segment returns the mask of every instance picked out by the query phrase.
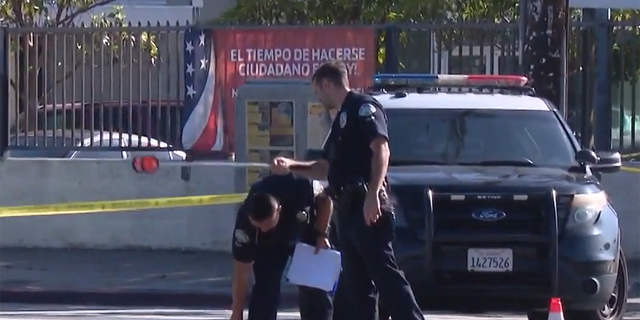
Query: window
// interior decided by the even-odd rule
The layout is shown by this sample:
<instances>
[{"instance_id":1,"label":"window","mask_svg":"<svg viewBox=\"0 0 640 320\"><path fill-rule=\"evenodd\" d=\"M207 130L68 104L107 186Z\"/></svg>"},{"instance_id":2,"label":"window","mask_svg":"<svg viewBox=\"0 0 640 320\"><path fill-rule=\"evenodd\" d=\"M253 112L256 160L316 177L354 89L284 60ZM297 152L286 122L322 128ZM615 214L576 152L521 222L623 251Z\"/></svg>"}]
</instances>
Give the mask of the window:
<instances>
[{"instance_id":1,"label":"window","mask_svg":"<svg viewBox=\"0 0 640 320\"><path fill-rule=\"evenodd\" d=\"M34 158L64 158L69 153L69 148L75 146L74 139L68 137L52 136L44 136L40 135L34 136L27 136L23 133L19 133L17 138L15 135L10 138L9 146L22 147L32 147L32 149L12 150L8 150L8 156L25 158L29 157Z\"/></svg>"},{"instance_id":2,"label":"window","mask_svg":"<svg viewBox=\"0 0 640 320\"><path fill-rule=\"evenodd\" d=\"M20 150L7 150L7 157L20 158L64 158L69 152L68 150L55 148L54 149L42 148L43 149L37 148L32 149Z\"/></svg>"},{"instance_id":3,"label":"window","mask_svg":"<svg viewBox=\"0 0 640 320\"><path fill-rule=\"evenodd\" d=\"M172 160L172 156L170 151L134 151L132 152L128 152L128 157L135 158L133 157L151 156L156 157L158 160L163 161L167 161Z\"/></svg>"},{"instance_id":4,"label":"window","mask_svg":"<svg viewBox=\"0 0 640 320\"><path fill-rule=\"evenodd\" d=\"M574 164L574 150L572 142L552 112L546 111L532 111L439 109L441 110L388 110L391 160L397 162L407 161L412 162L430 162L450 164L469 164L484 161L524 161L528 159L538 166L551 167L568 167Z\"/></svg>"},{"instance_id":5,"label":"window","mask_svg":"<svg viewBox=\"0 0 640 320\"><path fill-rule=\"evenodd\" d=\"M89 148L93 147L116 148L122 147L123 145L122 141L116 136L110 138L110 133L104 133L102 137L98 135L99 136L90 137L85 139L82 144L85 147Z\"/></svg>"},{"instance_id":6,"label":"window","mask_svg":"<svg viewBox=\"0 0 640 320\"><path fill-rule=\"evenodd\" d=\"M121 159L124 157L122 151L114 150L91 150L92 146L87 146L87 140L84 144L86 149L76 151L72 154L70 158L75 159ZM93 144L96 147L121 147L121 140L117 139L108 140L108 136L106 139L94 141Z\"/></svg>"},{"instance_id":7,"label":"window","mask_svg":"<svg viewBox=\"0 0 640 320\"><path fill-rule=\"evenodd\" d=\"M120 151L115 151L93 150L81 150L74 153L71 157L73 159L123 159L123 153Z\"/></svg>"},{"instance_id":8,"label":"window","mask_svg":"<svg viewBox=\"0 0 640 320\"><path fill-rule=\"evenodd\" d=\"M463 55L461 56L450 56L448 66L448 74L487 74L486 57L482 56L468 55Z\"/></svg>"},{"instance_id":9,"label":"window","mask_svg":"<svg viewBox=\"0 0 640 320\"><path fill-rule=\"evenodd\" d=\"M16 138L15 135L10 138L9 146L32 147L72 147L76 145L73 138L59 136L47 135L46 137L38 132L36 135L28 135L28 137L26 133L18 133Z\"/></svg>"},{"instance_id":10,"label":"window","mask_svg":"<svg viewBox=\"0 0 640 320\"><path fill-rule=\"evenodd\" d=\"M519 59L518 55L502 55L498 57L498 74L519 74Z\"/></svg>"},{"instance_id":11,"label":"window","mask_svg":"<svg viewBox=\"0 0 640 320\"><path fill-rule=\"evenodd\" d=\"M175 161L185 161L186 159L186 155L184 152L180 151L171 151L170 154L171 159Z\"/></svg>"}]
</instances>

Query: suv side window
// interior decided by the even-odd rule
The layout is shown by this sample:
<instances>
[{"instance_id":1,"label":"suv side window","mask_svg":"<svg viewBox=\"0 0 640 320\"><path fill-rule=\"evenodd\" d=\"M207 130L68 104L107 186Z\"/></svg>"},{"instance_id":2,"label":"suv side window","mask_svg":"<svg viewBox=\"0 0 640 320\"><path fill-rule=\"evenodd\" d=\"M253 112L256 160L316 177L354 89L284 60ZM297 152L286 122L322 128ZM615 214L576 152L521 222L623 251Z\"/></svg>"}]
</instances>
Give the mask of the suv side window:
<instances>
[{"instance_id":1,"label":"suv side window","mask_svg":"<svg viewBox=\"0 0 640 320\"><path fill-rule=\"evenodd\" d=\"M123 154L121 151L107 150L81 150L73 153L71 157L73 159L123 159Z\"/></svg>"},{"instance_id":2,"label":"suv side window","mask_svg":"<svg viewBox=\"0 0 640 320\"><path fill-rule=\"evenodd\" d=\"M127 157L134 158L132 157L151 156L156 157L158 160L163 161L167 161L172 160L172 158L170 154L171 152L167 150L167 151L162 150L164 151L137 151L127 152Z\"/></svg>"},{"instance_id":3,"label":"suv side window","mask_svg":"<svg viewBox=\"0 0 640 320\"><path fill-rule=\"evenodd\" d=\"M73 152L70 157L72 159L123 159L125 154L121 151L115 150L92 150L91 147L87 147L83 149ZM99 146L108 147L117 147L123 145L119 139L114 139L112 140L102 140L94 141L94 146L99 147Z\"/></svg>"}]
</instances>

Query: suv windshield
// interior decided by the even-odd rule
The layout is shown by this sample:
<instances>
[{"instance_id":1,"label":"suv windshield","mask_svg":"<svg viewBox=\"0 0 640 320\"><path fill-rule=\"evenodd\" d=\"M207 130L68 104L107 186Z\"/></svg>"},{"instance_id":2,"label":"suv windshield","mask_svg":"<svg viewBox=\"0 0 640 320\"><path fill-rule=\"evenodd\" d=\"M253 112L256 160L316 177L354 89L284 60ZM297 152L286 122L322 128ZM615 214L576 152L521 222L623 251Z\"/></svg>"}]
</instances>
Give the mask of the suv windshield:
<instances>
[{"instance_id":1,"label":"suv windshield","mask_svg":"<svg viewBox=\"0 0 640 320\"><path fill-rule=\"evenodd\" d=\"M570 167L574 164L575 150L570 139L553 113L548 111L508 110L415 109L388 110L391 159L395 164L432 164L489 165L557 167Z\"/></svg>"}]
</instances>

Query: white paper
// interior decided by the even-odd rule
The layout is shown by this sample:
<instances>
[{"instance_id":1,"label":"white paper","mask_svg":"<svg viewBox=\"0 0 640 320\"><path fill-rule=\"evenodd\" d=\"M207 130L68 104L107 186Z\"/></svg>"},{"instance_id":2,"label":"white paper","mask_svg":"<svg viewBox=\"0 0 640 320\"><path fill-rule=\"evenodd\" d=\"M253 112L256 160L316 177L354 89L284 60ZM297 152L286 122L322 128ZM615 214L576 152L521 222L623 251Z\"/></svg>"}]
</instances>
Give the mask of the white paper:
<instances>
[{"instance_id":1,"label":"white paper","mask_svg":"<svg viewBox=\"0 0 640 320\"><path fill-rule=\"evenodd\" d=\"M339 278L341 270L341 256L340 252L333 250L321 250L318 254L314 254L315 247L302 243L298 243L295 248L291 263L286 276L288 280L291 284L316 288L321 289L327 292L332 292Z\"/></svg>"}]
</instances>

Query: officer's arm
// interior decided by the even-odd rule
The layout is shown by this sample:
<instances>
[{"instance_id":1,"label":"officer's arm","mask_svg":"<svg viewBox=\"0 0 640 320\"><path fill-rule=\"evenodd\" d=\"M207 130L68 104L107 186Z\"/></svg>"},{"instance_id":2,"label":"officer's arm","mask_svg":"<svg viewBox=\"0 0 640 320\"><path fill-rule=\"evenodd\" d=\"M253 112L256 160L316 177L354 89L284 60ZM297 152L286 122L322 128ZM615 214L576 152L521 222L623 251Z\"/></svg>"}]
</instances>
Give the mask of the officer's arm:
<instances>
[{"instance_id":1,"label":"officer's arm","mask_svg":"<svg viewBox=\"0 0 640 320\"><path fill-rule=\"evenodd\" d=\"M246 299L250 285L250 278L252 270L252 264L255 254L256 234L256 230L249 222L247 213L241 207L236 217L236 221L234 231L232 243L232 252L234 259L232 286L232 311L235 313L242 313L246 304Z\"/></svg>"},{"instance_id":2,"label":"officer's arm","mask_svg":"<svg viewBox=\"0 0 640 320\"><path fill-rule=\"evenodd\" d=\"M373 154L371 166L371 179L369 182L369 190L371 194L377 196L378 192L382 187L387 172L390 153L388 142L388 131L386 118L382 109L367 103L360 107L358 116L359 126L365 140L369 145Z\"/></svg>"},{"instance_id":3,"label":"officer's arm","mask_svg":"<svg viewBox=\"0 0 640 320\"><path fill-rule=\"evenodd\" d=\"M319 237L328 237L327 232L331 219L332 212L333 210L332 201L325 191L323 190L316 193L314 200L315 204L316 219L315 228L316 232Z\"/></svg>"},{"instance_id":4,"label":"officer's arm","mask_svg":"<svg viewBox=\"0 0 640 320\"><path fill-rule=\"evenodd\" d=\"M327 180L329 164L327 160L323 159L313 161L300 161L292 160L289 167L291 172L297 175L306 177L310 179L323 180Z\"/></svg>"}]
</instances>

